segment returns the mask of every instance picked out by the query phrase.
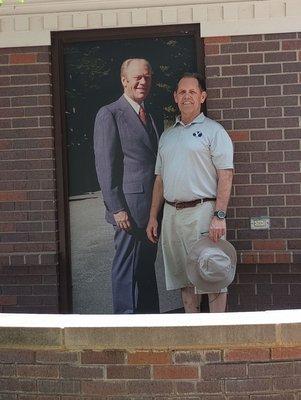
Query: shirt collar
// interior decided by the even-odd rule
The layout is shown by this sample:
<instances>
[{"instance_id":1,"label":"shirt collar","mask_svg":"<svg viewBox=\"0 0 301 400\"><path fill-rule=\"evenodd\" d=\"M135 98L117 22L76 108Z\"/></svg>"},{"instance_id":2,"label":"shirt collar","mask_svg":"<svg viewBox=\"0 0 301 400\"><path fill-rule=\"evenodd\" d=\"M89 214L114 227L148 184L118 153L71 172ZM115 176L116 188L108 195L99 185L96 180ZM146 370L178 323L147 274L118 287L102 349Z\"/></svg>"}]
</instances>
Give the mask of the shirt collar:
<instances>
[{"instance_id":1,"label":"shirt collar","mask_svg":"<svg viewBox=\"0 0 301 400\"><path fill-rule=\"evenodd\" d=\"M181 119L180 115L176 117L175 123L174 123L173 127L177 126L179 124L183 126L183 127L193 125L191 124L199 123L203 122L205 118L205 115L202 113L200 113L192 122L186 125L181 121Z\"/></svg>"},{"instance_id":2,"label":"shirt collar","mask_svg":"<svg viewBox=\"0 0 301 400\"><path fill-rule=\"evenodd\" d=\"M125 98L129 103L137 114L139 114L140 106L144 107L144 102L141 103L141 105L140 104L137 103L124 93L124 96Z\"/></svg>"}]
</instances>

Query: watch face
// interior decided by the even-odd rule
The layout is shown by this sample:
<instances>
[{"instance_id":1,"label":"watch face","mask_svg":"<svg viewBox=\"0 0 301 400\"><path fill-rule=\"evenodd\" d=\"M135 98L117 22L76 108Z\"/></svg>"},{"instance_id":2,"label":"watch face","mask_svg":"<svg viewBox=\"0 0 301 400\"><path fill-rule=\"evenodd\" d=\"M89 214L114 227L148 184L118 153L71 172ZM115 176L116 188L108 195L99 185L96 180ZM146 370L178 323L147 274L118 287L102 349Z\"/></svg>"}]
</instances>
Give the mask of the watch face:
<instances>
[{"instance_id":1,"label":"watch face","mask_svg":"<svg viewBox=\"0 0 301 400\"><path fill-rule=\"evenodd\" d=\"M226 218L226 213L224 212L225 211L219 210L214 213L219 219L223 219Z\"/></svg>"}]
</instances>

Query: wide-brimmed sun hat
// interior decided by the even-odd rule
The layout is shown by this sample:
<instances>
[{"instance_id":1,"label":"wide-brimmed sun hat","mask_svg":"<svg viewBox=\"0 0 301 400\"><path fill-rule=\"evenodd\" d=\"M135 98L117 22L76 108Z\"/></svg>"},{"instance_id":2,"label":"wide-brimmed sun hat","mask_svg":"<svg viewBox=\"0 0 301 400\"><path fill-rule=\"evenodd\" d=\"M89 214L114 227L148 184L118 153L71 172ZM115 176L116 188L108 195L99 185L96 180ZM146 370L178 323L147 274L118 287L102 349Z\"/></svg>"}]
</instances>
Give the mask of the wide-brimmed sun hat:
<instances>
[{"instance_id":1,"label":"wide-brimmed sun hat","mask_svg":"<svg viewBox=\"0 0 301 400\"><path fill-rule=\"evenodd\" d=\"M223 288L227 287L233 280L235 275L237 259L236 251L232 244L222 238L218 242L214 242L206 236L201 238L197 241L195 243L188 254L187 263L187 274L190 281L196 288L209 293L217 293Z\"/></svg>"}]
</instances>

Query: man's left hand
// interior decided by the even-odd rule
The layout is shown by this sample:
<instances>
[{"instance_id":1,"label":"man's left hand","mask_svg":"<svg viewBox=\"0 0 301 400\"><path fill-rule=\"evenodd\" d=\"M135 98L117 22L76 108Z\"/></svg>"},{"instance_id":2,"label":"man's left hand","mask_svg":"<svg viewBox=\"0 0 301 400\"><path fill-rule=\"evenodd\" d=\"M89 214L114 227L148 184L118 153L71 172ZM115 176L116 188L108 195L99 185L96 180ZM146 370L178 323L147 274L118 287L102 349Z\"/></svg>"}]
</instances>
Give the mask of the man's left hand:
<instances>
[{"instance_id":1,"label":"man's left hand","mask_svg":"<svg viewBox=\"0 0 301 400\"><path fill-rule=\"evenodd\" d=\"M212 219L209 229L209 233L208 236L213 242L217 242L220 238L226 234L226 220L224 219L218 219L218 218L214 216Z\"/></svg>"},{"instance_id":2,"label":"man's left hand","mask_svg":"<svg viewBox=\"0 0 301 400\"><path fill-rule=\"evenodd\" d=\"M158 241L158 222L156 218L150 217L147 227L146 231L148 239L153 243L157 243Z\"/></svg>"}]
</instances>

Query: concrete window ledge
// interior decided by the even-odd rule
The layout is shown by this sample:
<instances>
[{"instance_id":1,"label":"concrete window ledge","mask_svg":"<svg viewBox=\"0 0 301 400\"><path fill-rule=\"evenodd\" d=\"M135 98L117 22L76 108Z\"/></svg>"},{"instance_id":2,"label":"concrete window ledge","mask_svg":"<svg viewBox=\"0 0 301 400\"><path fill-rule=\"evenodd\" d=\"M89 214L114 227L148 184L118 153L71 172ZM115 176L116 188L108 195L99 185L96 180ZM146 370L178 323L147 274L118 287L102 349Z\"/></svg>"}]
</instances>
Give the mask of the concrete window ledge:
<instances>
[{"instance_id":1,"label":"concrete window ledge","mask_svg":"<svg viewBox=\"0 0 301 400\"><path fill-rule=\"evenodd\" d=\"M2 314L0 318L0 348L26 348L75 349L159 349L220 349L224 348L301 346L301 310L282 310L277 311L213 314L186 314L150 315L69 315Z\"/></svg>"}]
</instances>

